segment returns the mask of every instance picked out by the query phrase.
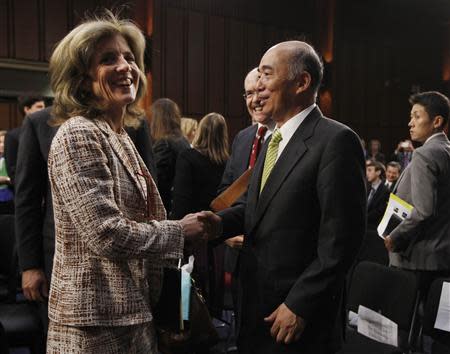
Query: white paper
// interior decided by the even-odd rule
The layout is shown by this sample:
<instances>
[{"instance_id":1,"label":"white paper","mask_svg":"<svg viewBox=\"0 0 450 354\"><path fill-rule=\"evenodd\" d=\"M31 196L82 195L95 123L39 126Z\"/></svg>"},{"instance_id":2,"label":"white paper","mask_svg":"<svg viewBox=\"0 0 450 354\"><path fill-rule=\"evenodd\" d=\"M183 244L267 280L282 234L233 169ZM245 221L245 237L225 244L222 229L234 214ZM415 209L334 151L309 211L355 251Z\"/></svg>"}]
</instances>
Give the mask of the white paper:
<instances>
[{"instance_id":1,"label":"white paper","mask_svg":"<svg viewBox=\"0 0 450 354\"><path fill-rule=\"evenodd\" d=\"M397 347L398 345L398 328L397 324L389 319L378 313L370 309L360 305L358 309L358 321L357 328L357 332L376 341Z\"/></svg>"},{"instance_id":2,"label":"white paper","mask_svg":"<svg viewBox=\"0 0 450 354\"><path fill-rule=\"evenodd\" d=\"M392 230L386 231L388 227L392 228L391 222L395 224L397 219L397 224L407 218L411 213L414 207L397 196L391 193L388 204L383 217L380 223L377 228L378 235L384 239Z\"/></svg>"},{"instance_id":3,"label":"white paper","mask_svg":"<svg viewBox=\"0 0 450 354\"><path fill-rule=\"evenodd\" d=\"M434 327L438 329L450 332L450 282L443 282L440 300Z\"/></svg>"}]
</instances>

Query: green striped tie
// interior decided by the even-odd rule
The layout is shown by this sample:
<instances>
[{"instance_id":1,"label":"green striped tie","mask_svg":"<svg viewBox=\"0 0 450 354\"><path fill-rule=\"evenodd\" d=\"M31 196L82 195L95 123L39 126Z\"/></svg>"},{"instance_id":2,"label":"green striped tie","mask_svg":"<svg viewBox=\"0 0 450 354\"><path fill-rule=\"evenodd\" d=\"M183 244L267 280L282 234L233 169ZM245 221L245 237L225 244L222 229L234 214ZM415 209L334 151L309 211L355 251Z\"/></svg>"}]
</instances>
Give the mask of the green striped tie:
<instances>
[{"instance_id":1,"label":"green striped tie","mask_svg":"<svg viewBox=\"0 0 450 354\"><path fill-rule=\"evenodd\" d=\"M274 166L277 159L279 144L281 142L282 138L281 132L277 128L273 134L269 144L265 159L262 177L261 179L260 192L261 193L268 178Z\"/></svg>"}]
</instances>

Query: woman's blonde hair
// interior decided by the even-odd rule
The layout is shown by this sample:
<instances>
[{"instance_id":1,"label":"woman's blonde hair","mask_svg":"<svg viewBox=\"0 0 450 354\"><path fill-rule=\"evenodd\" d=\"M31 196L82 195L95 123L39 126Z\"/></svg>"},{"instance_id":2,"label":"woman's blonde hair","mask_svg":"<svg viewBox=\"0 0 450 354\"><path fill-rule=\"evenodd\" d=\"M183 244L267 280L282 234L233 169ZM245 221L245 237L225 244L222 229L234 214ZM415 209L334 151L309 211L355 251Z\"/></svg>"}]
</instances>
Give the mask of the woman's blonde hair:
<instances>
[{"instance_id":1,"label":"woman's blonde hair","mask_svg":"<svg viewBox=\"0 0 450 354\"><path fill-rule=\"evenodd\" d=\"M185 117L184 117L182 118L181 119L181 130L183 134L191 144L193 139L192 136L195 136L195 133L198 127L198 121L194 119Z\"/></svg>"},{"instance_id":2,"label":"woman's blonde hair","mask_svg":"<svg viewBox=\"0 0 450 354\"><path fill-rule=\"evenodd\" d=\"M138 120L145 112L138 106L140 100L146 91L146 79L144 73L144 58L145 40L143 35L136 25L130 21L120 19L109 10L105 10L103 15L94 17L77 26L58 43L50 59L49 69L51 78L51 86L54 93L53 112L54 119L53 123L60 124L71 117L80 115L92 119L103 115L106 108L98 102L86 88L86 83L89 78L89 71L98 44L104 39L119 35L124 38L133 54L138 68L139 80L135 101L127 105L125 115L125 124L136 126L140 124Z\"/></svg>"},{"instance_id":3,"label":"woman's blonde hair","mask_svg":"<svg viewBox=\"0 0 450 354\"><path fill-rule=\"evenodd\" d=\"M170 99L166 98L160 98L153 103L150 110L150 114L151 120L150 125L152 138L154 143L162 139L165 139L171 137L182 137L181 126L181 114L178 105Z\"/></svg>"},{"instance_id":4,"label":"woman's blonde hair","mask_svg":"<svg viewBox=\"0 0 450 354\"><path fill-rule=\"evenodd\" d=\"M224 163L229 159L228 144L228 135L226 122L224 117L217 113L210 113L201 119L194 139L192 144L194 148L214 162L218 164Z\"/></svg>"}]
</instances>

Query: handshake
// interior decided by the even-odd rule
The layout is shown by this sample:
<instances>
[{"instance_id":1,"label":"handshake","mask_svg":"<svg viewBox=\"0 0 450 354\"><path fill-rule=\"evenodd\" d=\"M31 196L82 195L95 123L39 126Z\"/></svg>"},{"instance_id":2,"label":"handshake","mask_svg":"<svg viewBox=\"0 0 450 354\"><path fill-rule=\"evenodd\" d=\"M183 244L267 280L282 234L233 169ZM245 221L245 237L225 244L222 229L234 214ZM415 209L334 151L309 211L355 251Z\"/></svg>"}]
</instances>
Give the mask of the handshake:
<instances>
[{"instance_id":1,"label":"handshake","mask_svg":"<svg viewBox=\"0 0 450 354\"><path fill-rule=\"evenodd\" d=\"M217 215L210 211L202 211L200 212L186 215L184 218L179 221L182 227L185 238L188 241L211 240L219 237L222 231L222 227L221 218Z\"/></svg>"}]
</instances>

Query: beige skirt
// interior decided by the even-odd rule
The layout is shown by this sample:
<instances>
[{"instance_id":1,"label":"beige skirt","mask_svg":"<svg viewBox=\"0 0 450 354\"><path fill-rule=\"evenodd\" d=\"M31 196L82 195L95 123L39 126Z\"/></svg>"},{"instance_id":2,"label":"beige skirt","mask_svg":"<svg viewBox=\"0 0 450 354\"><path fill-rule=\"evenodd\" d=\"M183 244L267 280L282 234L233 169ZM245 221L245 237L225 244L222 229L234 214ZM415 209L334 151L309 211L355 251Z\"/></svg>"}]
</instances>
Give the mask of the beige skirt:
<instances>
[{"instance_id":1,"label":"beige skirt","mask_svg":"<svg viewBox=\"0 0 450 354\"><path fill-rule=\"evenodd\" d=\"M63 325L50 321L49 326L47 344L47 354L79 353L88 354L154 354L158 354L156 338L154 327L152 322L129 326L107 327L76 327Z\"/></svg>"}]
</instances>

